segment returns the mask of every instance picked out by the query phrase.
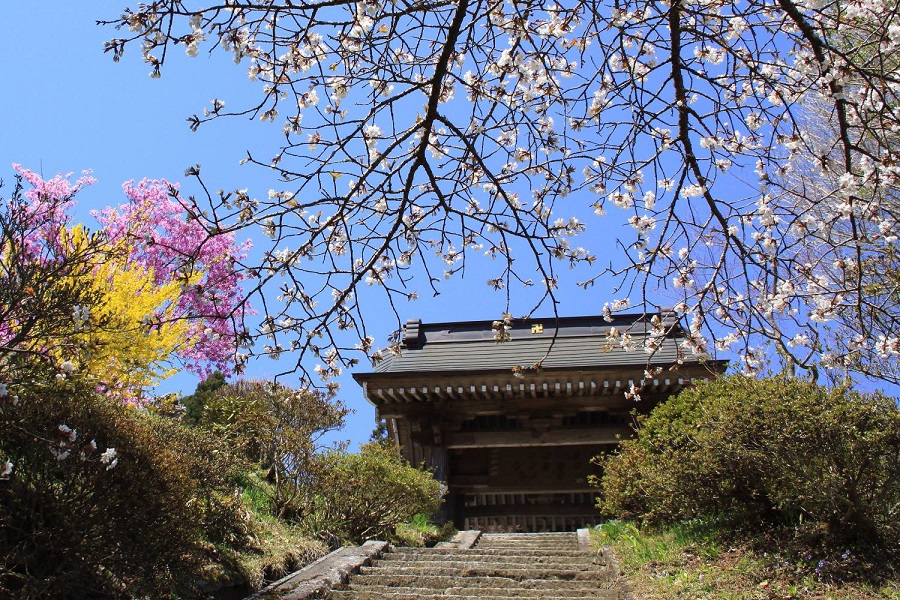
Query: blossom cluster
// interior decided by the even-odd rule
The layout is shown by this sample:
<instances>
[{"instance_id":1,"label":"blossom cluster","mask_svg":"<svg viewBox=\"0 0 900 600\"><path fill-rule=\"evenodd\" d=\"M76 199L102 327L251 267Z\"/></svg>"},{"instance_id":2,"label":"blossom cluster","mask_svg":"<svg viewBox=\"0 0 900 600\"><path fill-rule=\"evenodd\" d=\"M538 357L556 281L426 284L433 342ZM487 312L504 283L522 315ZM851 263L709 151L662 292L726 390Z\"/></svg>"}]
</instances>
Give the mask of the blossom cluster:
<instances>
[{"instance_id":1,"label":"blossom cluster","mask_svg":"<svg viewBox=\"0 0 900 600\"><path fill-rule=\"evenodd\" d=\"M63 175L47 180L16 164L17 173L31 187L7 200L0 254L9 302L0 304L0 365L8 352L33 356L52 366L60 385L76 376L94 382L98 389L131 402L140 401L143 386L168 373L159 366L176 359L201 376L215 368L228 373L236 361L236 347L243 332L244 299L240 284L247 276L236 267L246 248L234 243L235 234L218 232L192 216L177 194L177 186L151 181L124 184L128 203L95 214L102 227L94 233L72 222L71 211L77 193L94 180L87 174L73 184ZM30 298L51 298L51 303L38 307ZM3 384L0 397L7 395L7 385ZM139 376L138 371L147 371L151 377Z\"/></svg>"},{"instance_id":2,"label":"blossom cluster","mask_svg":"<svg viewBox=\"0 0 900 600\"><path fill-rule=\"evenodd\" d=\"M175 314L168 318L185 319L190 323L189 336L191 343L177 350L178 356L190 370L202 376L208 375L213 368L225 372L229 371L235 359L235 342L242 333L242 310L246 310L241 284L248 276L236 267L249 247L249 243L235 244L235 233L224 233L213 230L192 212L188 203L179 197L177 184L146 179L137 183L127 182L122 186L129 203L92 213L103 227L110 244L124 243L131 249L129 259L151 273L158 285L175 281L182 283Z\"/></svg>"},{"instance_id":3,"label":"blossom cluster","mask_svg":"<svg viewBox=\"0 0 900 600\"><path fill-rule=\"evenodd\" d=\"M402 10L378 0L331 2L325 11L319 5L233 2L183 11L175 0L139 5L117 21L132 37L109 42L117 58L134 41L157 76L169 45L184 44L190 56L204 43L230 52L262 90L253 114L281 125L286 141L271 160L247 161L276 170L287 184L260 201L240 192L219 207L216 217L237 227L260 227L274 242L259 270L291 290L318 290L282 295L264 335L290 338L269 346L332 357L335 343L326 330L358 328L356 287L370 285L393 297L417 298L413 274L431 286L464 273L468 257L485 258L495 271L486 282L515 301L510 285L533 286L531 270L539 271L541 301L554 301L561 264L583 274L582 286L615 289L640 281L642 306L673 305L690 325L685 350L700 355L737 346L749 373L758 369L761 342L770 341L798 367L854 369L897 382L897 241L900 109L896 76L900 28L897 15L878 0L839 5L818 0L761 1L696 0L656 3L632 0L606 5L589 0L560 3L532 0L412 4ZM577 236L598 240L613 230L621 254L597 270L597 251ZM193 119L194 126L226 115L218 108Z\"/></svg>"}]
</instances>

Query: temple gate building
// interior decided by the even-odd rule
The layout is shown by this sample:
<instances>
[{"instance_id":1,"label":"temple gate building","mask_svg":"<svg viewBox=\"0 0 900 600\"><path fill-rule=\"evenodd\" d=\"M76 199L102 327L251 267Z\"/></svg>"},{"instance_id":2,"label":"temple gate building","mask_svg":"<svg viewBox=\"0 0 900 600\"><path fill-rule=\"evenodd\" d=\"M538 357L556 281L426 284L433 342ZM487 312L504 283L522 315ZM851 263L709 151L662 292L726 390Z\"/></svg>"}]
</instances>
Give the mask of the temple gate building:
<instances>
[{"instance_id":1,"label":"temple gate building","mask_svg":"<svg viewBox=\"0 0 900 600\"><path fill-rule=\"evenodd\" d=\"M498 322L482 321L426 324L411 319L399 333L399 349L382 351L374 372L353 374L368 401L376 407L376 417L386 421L389 436L410 463L426 465L448 488L443 515L461 529L495 529L533 531L566 531L597 523L599 515L595 506L596 489L588 485L588 475L599 470L589 462L593 456L610 450L632 433L633 410L644 412L697 379L706 379L724 370L725 361L700 360L680 346L686 335L674 313L664 312L655 315L626 314L609 317L582 317L515 320L508 329ZM652 356L644 350L648 336L659 346ZM640 401L625 395L634 390L640 395Z\"/></svg>"}]
</instances>

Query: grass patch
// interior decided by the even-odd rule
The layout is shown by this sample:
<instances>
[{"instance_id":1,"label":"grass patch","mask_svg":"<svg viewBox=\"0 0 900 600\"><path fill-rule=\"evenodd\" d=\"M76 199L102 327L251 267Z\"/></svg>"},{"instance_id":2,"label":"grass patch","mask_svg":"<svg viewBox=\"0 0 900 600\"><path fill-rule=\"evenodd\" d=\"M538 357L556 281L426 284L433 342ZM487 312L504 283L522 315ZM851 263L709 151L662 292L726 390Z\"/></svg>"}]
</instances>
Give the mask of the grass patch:
<instances>
[{"instance_id":1,"label":"grass patch","mask_svg":"<svg viewBox=\"0 0 900 600\"><path fill-rule=\"evenodd\" d=\"M432 546L438 542L449 539L457 532L450 522L440 527L432 523L428 515L420 513L414 516L409 522L398 524L395 530L392 542L396 545L411 547L421 547Z\"/></svg>"},{"instance_id":2,"label":"grass patch","mask_svg":"<svg viewBox=\"0 0 900 600\"><path fill-rule=\"evenodd\" d=\"M325 555L329 549L323 542L311 538L300 526L275 517L270 513L272 493L271 485L262 478L259 473L248 473L241 479L241 497L250 525L249 539L243 544L232 546L221 544L211 545L207 550L208 559L201 575L209 589L213 590L246 584L249 590L255 590Z\"/></svg>"},{"instance_id":3,"label":"grass patch","mask_svg":"<svg viewBox=\"0 0 900 600\"><path fill-rule=\"evenodd\" d=\"M894 565L873 563L857 557L848 549L836 555L808 545L808 537L792 539L784 532L777 536L737 541L730 527L710 520L692 520L665 527L641 528L628 521L610 521L592 530L592 537L598 546L611 548L631 584L635 597L660 600L673 598L746 600L801 599L842 600L900 600L900 578Z\"/></svg>"},{"instance_id":4,"label":"grass patch","mask_svg":"<svg viewBox=\"0 0 900 600\"><path fill-rule=\"evenodd\" d=\"M219 587L245 582L253 590L261 588L265 583L276 580L324 555L328 552L327 546L320 541L310 539L299 527L291 525L274 517L260 515L255 518L253 539L250 544L240 549L218 546L214 548L211 554L214 559L207 566L203 574L205 580Z\"/></svg>"}]
</instances>

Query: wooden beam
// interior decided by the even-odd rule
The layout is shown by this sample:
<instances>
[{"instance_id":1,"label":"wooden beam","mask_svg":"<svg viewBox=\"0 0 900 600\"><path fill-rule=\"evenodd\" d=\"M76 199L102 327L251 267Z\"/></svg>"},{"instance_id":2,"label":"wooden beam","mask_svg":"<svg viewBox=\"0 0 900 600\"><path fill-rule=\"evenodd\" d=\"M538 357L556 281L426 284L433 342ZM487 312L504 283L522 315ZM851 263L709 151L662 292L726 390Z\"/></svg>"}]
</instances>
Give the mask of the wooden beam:
<instances>
[{"instance_id":1,"label":"wooden beam","mask_svg":"<svg viewBox=\"0 0 900 600\"><path fill-rule=\"evenodd\" d=\"M516 484L499 485L489 481L484 477L479 478L474 476L454 476L451 472L447 483L450 493L483 494L489 494L493 495L502 494L512 495L521 494L527 495L534 494L575 494L588 493L597 494L598 490L585 484L575 486L550 482L529 485L520 483Z\"/></svg>"},{"instance_id":2,"label":"wooden beam","mask_svg":"<svg viewBox=\"0 0 900 600\"><path fill-rule=\"evenodd\" d=\"M502 504L479 506L467 506L462 509L464 516L469 518L491 516L530 516L549 517L553 516L560 517L598 517L598 510L594 504L584 503L585 504L564 505L542 504L524 505L520 504L514 505L506 505Z\"/></svg>"},{"instance_id":3,"label":"wooden beam","mask_svg":"<svg viewBox=\"0 0 900 600\"><path fill-rule=\"evenodd\" d=\"M450 449L514 447L549 446L566 446L600 444L617 444L623 439L629 438L634 433L631 427L602 427L586 429L573 429L555 430L540 432L522 431L474 432L448 432L446 436L446 447Z\"/></svg>"},{"instance_id":4,"label":"wooden beam","mask_svg":"<svg viewBox=\"0 0 900 600\"><path fill-rule=\"evenodd\" d=\"M404 458L413 464L418 464L414 462L415 460L414 451L412 447L411 436L410 437L411 431L410 423L405 420L399 422L395 421L397 425L399 435L398 438L399 444Z\"/></svg>"},{"instance_id":5,"label":"wooden beam","mask_svg":"<svg viewBox=\"0 0 900 600\"><path fill-rule=\"evenodd\" d=\"M362 377L361 383L368 383L370 388L403 388L441 385L464 386L484 384L489 387L513 384L517 387L524 381L515 377L511 370L506 372L456 372L451 370L442 372L404 373L391 374L387 373L368 374L371 378ZM627 365L612 365L595 369L559 370L547 369L538 374L527 374L524 383L580 381L584 381L586 386L592 381L640 379L643 375L646 365L631 364ZM711 373L709 366L691 363L680 366L677 376L682 377L684 383L693 380L700 380L710 377Z\"/></svg>"},{"instance_id":6,"label":"wooden beam","mask_svg":"<svg viewBox=\"0 0 900 600\"><path fill-rule=\"evenodd\" d=\"M574 396L614 396L622 392L629 382L640 380L641 373L628 369L601 374L584 372L548 373L528 377L523 381L511 377L505 381L495 375L484 378L474 377L463 380L450 374L445 377L437 377L438 381L427 382L421 379L397 378L375 382L363 382L367 388L366 398L376 406L395 403L426 404L438 399L473 400L509 399L530 397L535 398L568 398ZM664 397L694 382L704 381L703 377L692 378L665 379L665 388L662 381L654 380L645 389Z\"/></svg>"},{"instance_id":7,"label":"wooden beam","mask_svg":"<svg viewBox=\"0 0 900 600\"><path fill-rule=\"evenodd\" d=\"M473 415L491 413L520 412L527 413L544 410L562 410L571 412L605 410L626 412L635 407L634 402L626 400L624 394L620 396L574 396L543 399L545 398L497 399L496 397L480 400L474 398L452 399L446 407L456 415ZM430 402L413 402L407 403L391 402L378 405L379 413L384 418L420 418L434 413L434 405ZM644 395L644 401L636 408L649 411L655 404L656 397L652 395Z\"/></svg>"}]
</instances>

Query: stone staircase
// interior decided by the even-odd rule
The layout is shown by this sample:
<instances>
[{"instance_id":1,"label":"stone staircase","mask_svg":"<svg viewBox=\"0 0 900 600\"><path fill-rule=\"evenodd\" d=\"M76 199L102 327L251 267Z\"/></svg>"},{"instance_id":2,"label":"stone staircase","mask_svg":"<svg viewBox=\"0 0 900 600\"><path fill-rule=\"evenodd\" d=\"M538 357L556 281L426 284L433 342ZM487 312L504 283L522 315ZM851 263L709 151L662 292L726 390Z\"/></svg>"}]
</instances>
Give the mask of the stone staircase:
<instances>
[{"instance_id":1,"label":"stone staircase","mask_svg":"<svg viewBox=\"0 0 900 600\"><path fill-rule=\"evenodd\" d=\"M601 555L594 551L579 548L576 533L536 533L502 534L482 534L473 548L457 548L446 544L433 548L395 548L371 561L371 566L361 566L359 573L351 576L349 583L337 586L322 596L331 600L404 599L490 598L501 599L538 598L599 598L611 600L624 600L627 596L620 588L614 567Z\"/></svg>"}]
</instances>

